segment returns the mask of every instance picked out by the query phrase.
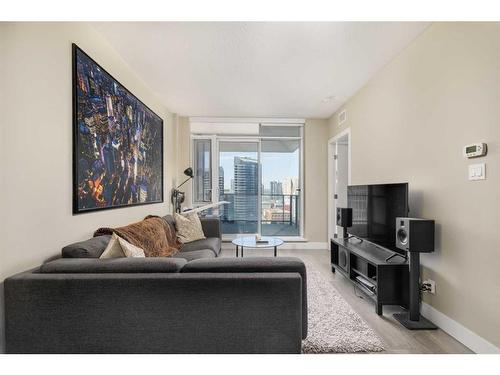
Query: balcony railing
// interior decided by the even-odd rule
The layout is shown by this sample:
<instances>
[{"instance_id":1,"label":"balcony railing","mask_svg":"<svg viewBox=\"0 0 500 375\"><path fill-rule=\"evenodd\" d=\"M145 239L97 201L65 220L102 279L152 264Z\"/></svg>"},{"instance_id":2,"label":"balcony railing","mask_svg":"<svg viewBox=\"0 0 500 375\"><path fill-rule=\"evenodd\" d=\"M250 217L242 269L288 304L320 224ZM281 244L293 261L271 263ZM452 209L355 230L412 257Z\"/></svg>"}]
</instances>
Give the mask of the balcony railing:
<instances>
[{"instance_id":1,"label":"balcony railing","mask_svg":"<svg viewBox=\"0 0 500 375\"><path fill-rule=\"evenodd\" d=\"M289 194L262 194L261 199L260 218L262 235L285 236L298 236L300 233L299 212L299 195ZM225 193L220 195L219 199L230 202L222 207L219 212L222 225L223 234L258 233L258 196L254 194Z\"/></svg>"}]
</instances>

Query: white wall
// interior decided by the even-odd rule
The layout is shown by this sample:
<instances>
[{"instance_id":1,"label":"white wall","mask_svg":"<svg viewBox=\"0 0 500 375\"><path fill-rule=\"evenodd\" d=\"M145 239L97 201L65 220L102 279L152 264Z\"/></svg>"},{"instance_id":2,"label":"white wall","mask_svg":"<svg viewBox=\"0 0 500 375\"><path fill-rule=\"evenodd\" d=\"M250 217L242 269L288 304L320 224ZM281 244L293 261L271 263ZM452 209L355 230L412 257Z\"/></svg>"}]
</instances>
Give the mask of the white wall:
<instances>
[{"instance_id":1,"label":"white wall","mask_svg":"<svg viewBox=\"0 0 500 375\"><path fill-rule=\"evenodd\" d=\"M176 150L175 133L171 115L156 96L129 67L104 39L86 23L0 23L0 72L1 134L0 161L1 165L0 216L0 282L11 275L38 265L48 258L58 254L64 245L91 237L94 230L102 226L114 227L140 220L149 214L163 215L171 211L169 195L177 169L175 162ZM72 85L71 42L76 43L164 120L165 203L76 215L72 215ZM3 323L0 335L0 345L3 341ZM0 311L3 299L0 292Z\"/></svg>"},{"instance_id":2,"label":"white wall","mask_svg":"<svg viewBox=\"0 0 500 375\"><path fill-rule=\"evenodd\" d=\"M336 114L330 119L331 137L347 127L351 128L352 184L409 182L411 216L436 219L436 253L422 255L423 277L434 279L437 283L436 295L426 294L424 300L434 308L500 348L500 239L498 235L500 219L499 131L500 127L500 23L436 23L431 26L346 103L347 122L338 127ZM488 142L489 156L474 160L466 160L462 155L462 146L474 142ZM483 181L467 181L468 164L486 162L487 179Z\"/></svg>"},{"instance_id":3,"label":"white wall","mask_svg":"<svg viewBox=\"0 0 500 375\"><path fill-rule=\"evenodd\" d=\"M177 155L178 161L177 180L181 183L187 178L182 172L189 166L193 167L191 155L191 135L189 119L188 117L178 117L177 136ZM181 190L185 193L185 201L182 206L185 207L192 207L192 179L182 186Z\"/></svg>"},{"instance_id":4,"label":"white wall","mask_svg":"<svg viewBox=\"0 0 500 375\"><path fill-rule=\"evenodd\" d=\"M305 222L305 231L304 235L309 242L320 243L326 247L328 222L327 211L328 174L327 143L329 134L328 121L321 119L307 119L304 128L304 182L305 210L304 214Z\"/></svg>"}]
</instances>

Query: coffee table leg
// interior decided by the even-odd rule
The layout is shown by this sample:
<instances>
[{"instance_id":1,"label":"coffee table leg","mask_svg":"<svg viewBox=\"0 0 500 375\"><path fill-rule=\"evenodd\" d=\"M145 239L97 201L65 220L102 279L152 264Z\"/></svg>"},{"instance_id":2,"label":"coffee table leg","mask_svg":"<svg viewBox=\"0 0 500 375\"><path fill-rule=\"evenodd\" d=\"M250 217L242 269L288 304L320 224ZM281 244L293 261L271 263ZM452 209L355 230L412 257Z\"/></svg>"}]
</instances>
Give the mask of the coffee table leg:
<instances>
[{"instance_id":1,"label":"coffee table leg","mask_svg":"<svg viewBox=\"0 0 500 375\"><path fill-rule=\"evenodd\" d=\"M244 247L242 245L241 247L241 256L243 259L244 254L243 256L243 251Z\"/></svg>"},{"instance_id":2,"label":"coffee table leg","mask_svg":"<svg viewBox=\"0 0 500 375\"><path fill-rule=\"evenodd\" d=\"M236 257L238 257L238 256L239 250L238 252L239 248L238 250L238 245L236 245Z\"/></svg>"},{"instance_id":3,"label":"coffee table leg","mask_svg":"<svg viewBox=\"0 0 500 375\"><path fill-rule=\"evenodd\" d=\"M277 246L275 246L274 249L274 257L277 257Z\"/></svg>"}]
</instances>

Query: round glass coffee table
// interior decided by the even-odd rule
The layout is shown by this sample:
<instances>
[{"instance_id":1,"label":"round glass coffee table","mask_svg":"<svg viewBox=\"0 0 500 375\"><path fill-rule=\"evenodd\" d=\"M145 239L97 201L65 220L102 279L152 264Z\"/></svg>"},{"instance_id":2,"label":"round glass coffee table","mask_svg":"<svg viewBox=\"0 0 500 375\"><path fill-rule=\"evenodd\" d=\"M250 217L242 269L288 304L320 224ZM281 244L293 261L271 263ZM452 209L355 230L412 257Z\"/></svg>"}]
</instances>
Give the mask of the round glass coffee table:
<instances>
[{"instance_id":1,"label":"round glass coffee table","mask_svg":"<svg viewBox=\"0 0 500 375\"><path fill-rule=\"evenodd\" d=\"M283 244L283 240L279 239L280 238L272 237L262 236L260 241L256 241L255 236L247 236L245 237L238 237L231 242L236 246L236 257L240 256L239 255L239 250L241 247L241 257L245 256L244 255L244 247L253 248L274 248L274 256L277 257L277 247Z\"/></svg>"}]
</instances>

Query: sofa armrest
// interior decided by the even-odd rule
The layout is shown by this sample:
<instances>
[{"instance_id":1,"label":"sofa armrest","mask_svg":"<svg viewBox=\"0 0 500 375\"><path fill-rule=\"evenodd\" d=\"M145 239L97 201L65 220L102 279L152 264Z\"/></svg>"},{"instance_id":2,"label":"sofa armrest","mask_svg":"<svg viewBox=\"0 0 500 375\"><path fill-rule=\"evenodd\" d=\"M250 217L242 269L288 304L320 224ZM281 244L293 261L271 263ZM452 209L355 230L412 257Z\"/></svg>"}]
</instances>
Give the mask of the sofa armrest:
<instances>
[{"instance_id":1,"label":"sofa armrest","mask_svg":"<svg viewBox=\"0 0 500 375\"><path fill-rule=\"evenodd\" d=\"M297 273L301 276L302 286L302 303L303 327L302 332L304 340L307 336L308 320L307 289L307 277L305 265L301 259L294 257L249 257L245 258L211 258L197 259L189 262L181 268L181 273L195 273L199 272L208 273L264 273L268 272L273 273Z\"/></svg>"},{"instance_id":2,"label":"sofa armrest","mask_svg":"<svg viewBox=\"0 0 500 375\"><path fill-rule=\"evenodd\" d=\"M205 237L209 238L210 237L215 237L221 239L222 237L221 231L220 220L219 218L211 217L202 217L200 219L202 227Z\"/></svg>"}]
</instances>

